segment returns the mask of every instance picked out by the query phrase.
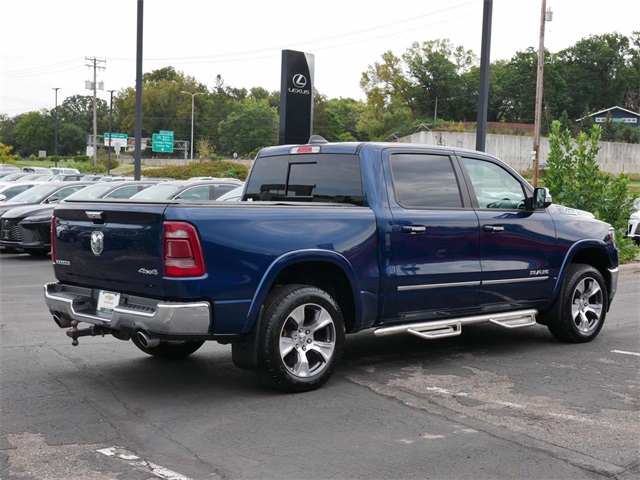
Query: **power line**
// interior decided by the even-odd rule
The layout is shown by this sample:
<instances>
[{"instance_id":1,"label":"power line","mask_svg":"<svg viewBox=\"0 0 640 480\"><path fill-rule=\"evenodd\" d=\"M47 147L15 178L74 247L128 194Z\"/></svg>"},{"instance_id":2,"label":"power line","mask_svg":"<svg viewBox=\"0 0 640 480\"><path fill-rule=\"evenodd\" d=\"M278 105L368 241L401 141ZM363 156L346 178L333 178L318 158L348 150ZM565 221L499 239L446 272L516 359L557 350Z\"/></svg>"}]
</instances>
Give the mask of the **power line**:
<instances>
[{"instance_id":1,"label":"power line","mask_svg":"<svg viewBox=\"0 0 640 480\"><path fill-rule=\"evenodd\" d=\"M4 71L0 76L3 78L17 78L43 74L48 73L54 73L71 70L82 66L81 63L82 58L74 58L74 59L48 65L33 67L25 69L9 71Z\"/></svg>"}]
</instances>

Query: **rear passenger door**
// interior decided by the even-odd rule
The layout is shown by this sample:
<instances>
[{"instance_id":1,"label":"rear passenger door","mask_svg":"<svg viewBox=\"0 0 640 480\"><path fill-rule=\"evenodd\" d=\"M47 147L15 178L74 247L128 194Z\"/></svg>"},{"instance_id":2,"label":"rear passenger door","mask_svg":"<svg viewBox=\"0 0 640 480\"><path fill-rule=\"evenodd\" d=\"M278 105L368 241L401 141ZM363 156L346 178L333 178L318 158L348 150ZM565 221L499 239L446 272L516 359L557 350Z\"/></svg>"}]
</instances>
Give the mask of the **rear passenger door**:
<instances>
[{"instance_id":1,"label":"rear passenger door","mask_svg":"<svg viewBox=\"0 0 640 480\"><path fill-rule=\"evenodd\" d=\"M384 316L387 321L408 321L416 319L442 318L448 314L462 315L474 307L481 280L479 229L478 219L470 203L458 163L451 152L441 151L427 152L423 149L413 151L403 150L388 151L384 164L392 221L390 237L390 268L384 269L389 273L384 290L393 298L393 302L386 302Z\"/></svg>"},{"instance_id":2,"label":"rear passenger door","mask_svg":"<svg viewBox=\"0 0 640 480\"><path fill-rule=\"evenodd\" d=\"M482 283L478 299L479 304L497 310L508 308L533 306L542 300L549 298L560 266L561 257L557 254L555 229L552 218L546 210L525 210L525 198L531 195L530 189L523 180L496 160L470 155L460 157L464 168L470 191L471 198L479 220L480 234L480 261L482 268Z\"/></svg>"}]
</instances>

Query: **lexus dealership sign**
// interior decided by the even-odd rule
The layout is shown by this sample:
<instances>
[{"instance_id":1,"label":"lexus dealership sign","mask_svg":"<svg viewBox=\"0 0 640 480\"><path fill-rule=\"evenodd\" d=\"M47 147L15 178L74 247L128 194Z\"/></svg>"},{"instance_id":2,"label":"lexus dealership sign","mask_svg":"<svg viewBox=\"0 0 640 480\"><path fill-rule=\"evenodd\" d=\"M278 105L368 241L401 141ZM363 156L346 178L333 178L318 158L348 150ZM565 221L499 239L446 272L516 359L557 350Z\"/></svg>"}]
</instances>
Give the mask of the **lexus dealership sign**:
<instances>
[{"instance_id":1,"label":"lexus dealership sign","mask_svg":"<svg viewBox=\"0 0 640 480\"><path fill-rule=\"evenodd\" d=\"M302 52L287 50L282 50L282 59L280 114L279 144L306 144L312 132L313 110L313 91L314 55Z\"/></svg>"}]
</instances>

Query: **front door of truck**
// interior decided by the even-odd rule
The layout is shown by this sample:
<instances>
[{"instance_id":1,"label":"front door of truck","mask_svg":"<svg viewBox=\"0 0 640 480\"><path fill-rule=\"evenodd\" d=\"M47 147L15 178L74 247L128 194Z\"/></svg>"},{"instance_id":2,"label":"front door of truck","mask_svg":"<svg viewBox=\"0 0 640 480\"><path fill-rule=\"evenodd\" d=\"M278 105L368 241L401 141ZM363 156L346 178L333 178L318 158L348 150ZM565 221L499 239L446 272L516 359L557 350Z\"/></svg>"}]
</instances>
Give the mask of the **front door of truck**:
<instances>
[{"instance_id":1,"label":"front door of truck","mask_svg":"<svg viewBox=\"0 0 640 480\"><path fill-rule=\"evenodd\" d=\"M465 189L460 188L463 184L459 167L453 156L445 152L424 153L424 149L414 152L403 150L387 155L385 166L392 223L389 235L391 267L386 269L388 273L386 291L391 300L385 304L384 321L403 321L434 318L449 314L460 315L475 305L478 290L481 280L478 219L470 204Z\"/></svg>"},{"instance_id":2,"label":"front door of truck","mask_svg":"<svg viewBox=\"0 0 640 480\"><path fill-rule=\"evenodd\" d=\"M559 269L562 258L557 252L555 229L552 218L546 210L525 210L525 198L529 193L523 181L502 165L489 158L479 158L470 154L460 158L470 184L471 198L479 218L480 236L480 258L483 274L478 299L479 305L494 310L510 308L534 306L550 297Z\"/></svg>"}]
</instances>

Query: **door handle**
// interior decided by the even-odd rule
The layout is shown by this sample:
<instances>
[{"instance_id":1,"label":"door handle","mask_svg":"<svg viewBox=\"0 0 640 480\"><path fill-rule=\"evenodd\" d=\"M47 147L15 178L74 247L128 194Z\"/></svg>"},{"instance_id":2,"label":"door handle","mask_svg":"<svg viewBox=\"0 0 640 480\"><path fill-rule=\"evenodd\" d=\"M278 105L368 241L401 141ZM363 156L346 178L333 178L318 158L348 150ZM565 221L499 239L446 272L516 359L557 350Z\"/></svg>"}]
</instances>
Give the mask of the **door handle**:
<instances>
[{"instance_id":1,"label":"door handle","mask_svg":"<svg viewBox=\"0 0 640 480\"><path fill-rule=\"evenodd\" d=\"M499 233L504 231L504 227L502 226L485 225L484 227L484 231L496 233Z\"/></svg>"},{"instance_id":2,"label":"door handle","mask_svg":"<svg viewBox=\"0 0 640 480\"><path fill-rule=\"evenodd\" d=\"M418 234L425 233L426 231L426 226L418 225L406 225L402 226L402 233L408 233L413 235Z\"/></svg>"}]
</instances>

